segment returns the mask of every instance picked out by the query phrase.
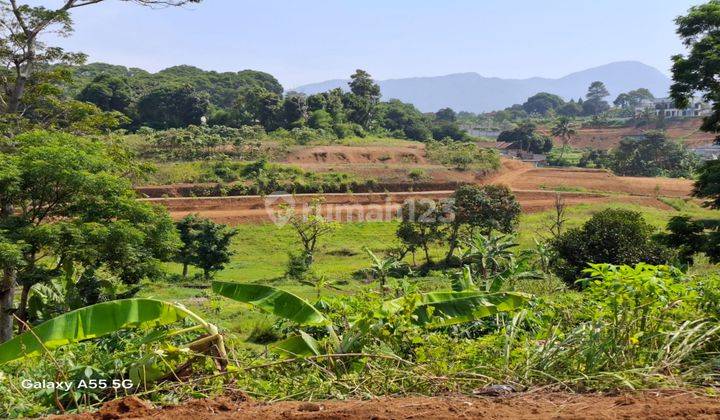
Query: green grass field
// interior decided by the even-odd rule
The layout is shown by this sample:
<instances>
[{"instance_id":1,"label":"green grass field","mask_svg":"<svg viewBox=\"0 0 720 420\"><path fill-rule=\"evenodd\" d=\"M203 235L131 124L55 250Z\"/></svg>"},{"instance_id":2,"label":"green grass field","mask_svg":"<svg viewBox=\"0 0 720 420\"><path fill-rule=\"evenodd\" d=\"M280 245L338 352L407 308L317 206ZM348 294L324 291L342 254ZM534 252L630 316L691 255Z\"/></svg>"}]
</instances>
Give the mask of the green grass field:
<instances>
[{"instance_id":1,"label":"green grass field","mask_svg":"<svg viewBox=\"0 0 720 420\"><path fill-rule=\"evenodd\" d=\"M279 228L273 224L247 225L237 226L238 233L233 242L232 248L234 255L231 262L215 276L219 280L242 282L256 282L280 287L307 298L314 297L315 289L284 277L289 252L296 252L301 248L290 227ZM354 293L367 284L365 278L357 273L370 265L369 258L363 250L366 246L378 255L398 244L395 234L398 222L343 223L333 234L320 242L313 267L315 273L336 280L348 281L339 291L329 290L324 293ZM141 296L180 302L217 320L219 325L246 337L257 323L266 324L272 322L272 317L247 309L241 304L214 296L209 290L163 282L146 283ZM661 229L670 217L680 214L687 214L699 218L712 216L711 212L692 203L674 199L675 206L683 211L668 211L628 204L579 205L568 208L566 227L570 228L581 224L596 212L609 207L620 208L642 212L646 220ZM531 214L523 214L520 222L518 239L520 250L533 246L534 239L546 235L551 212ZM417 278L418 286L427 290L448 287L447 281L441 276L431 273L426 277ZM526 291L533 292L553 290L554 286L527 284ZM445 248L432 249L432 256L437 260L444 256ZM177 264L169 264L168 268L171 273L181 274L181 267ZM417 263L423 263L422 256L418 252ZM191 269L191 275L198 271ZM410 263L411 257L405 259Z\"/></svg>"}]
</instances>

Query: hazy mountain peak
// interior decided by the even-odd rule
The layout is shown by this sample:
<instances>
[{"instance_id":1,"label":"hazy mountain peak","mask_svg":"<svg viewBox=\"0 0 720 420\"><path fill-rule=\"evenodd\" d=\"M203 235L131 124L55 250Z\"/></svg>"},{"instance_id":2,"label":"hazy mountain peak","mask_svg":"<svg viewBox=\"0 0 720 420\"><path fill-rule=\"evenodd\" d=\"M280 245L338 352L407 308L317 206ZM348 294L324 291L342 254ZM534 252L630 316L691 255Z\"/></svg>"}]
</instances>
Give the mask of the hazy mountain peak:
<instances>
[{"instance_id":1,"label":"hazy mountain peak","mask_svg":"<svg viewBox=\"0 0 720 420\"><path fill-rule=\"evenodd\" d=\"M603 81L612 95L608 98L611 102L619 93L642 87L649 89L657 97L667 96L671 81L667 76L655 68L637 61L619 61L571 73L558 79L538 77L523 79L507 79L496 77L486 77L474 72L457 73L441 76L414 77L383 80L379 82L384 99L394 98L415 104L423 112L435 111L444 107L450 107L458 111L484 112L502 109L523 101L538 92L547 92L556 94L566 99L584 97L590 83L597 80ZM297 87L291 90L312 94L339 87L347 91L349 79L336 79Z\"/></svg>"}]
</instances>

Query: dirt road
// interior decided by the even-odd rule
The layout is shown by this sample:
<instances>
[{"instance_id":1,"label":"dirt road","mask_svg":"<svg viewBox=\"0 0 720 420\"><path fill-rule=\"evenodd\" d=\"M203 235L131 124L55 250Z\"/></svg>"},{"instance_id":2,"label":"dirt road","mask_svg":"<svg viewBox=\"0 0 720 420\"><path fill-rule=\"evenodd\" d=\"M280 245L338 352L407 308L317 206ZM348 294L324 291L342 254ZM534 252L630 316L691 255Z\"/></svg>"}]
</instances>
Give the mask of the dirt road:
<instances>
[{"instance_id":1,"label":"dirt road","mask_svg":"<svg viewBox=\"0 0 720 420\"><path fill-rule=\"evenodd\" d=\"M603 170L568 168L539 168L516 161L505 161L503 169L497 174L477 182L483 184L507 184L514 192L525 212L544 211L553 208L556 194L560 194L568 205L617 202L638 204L670 210L668 206L656 197L687 198L692 190L692 182L688 180L661 178L620 177ZM219 222L231 224L271 221L280 203L286 202L299 209L308 204L318 194L300 194L292 196L271 196L203 197L179 197L147 199L149 201L165 205L176 219L191 213L198 213ZM325 194L324 214L336 221L374 221L395 219L402 204L409 199L440 199L449 197L453 191L442 189L435 191L369 193L347 193Z\"/></svg>"}]
</instances>

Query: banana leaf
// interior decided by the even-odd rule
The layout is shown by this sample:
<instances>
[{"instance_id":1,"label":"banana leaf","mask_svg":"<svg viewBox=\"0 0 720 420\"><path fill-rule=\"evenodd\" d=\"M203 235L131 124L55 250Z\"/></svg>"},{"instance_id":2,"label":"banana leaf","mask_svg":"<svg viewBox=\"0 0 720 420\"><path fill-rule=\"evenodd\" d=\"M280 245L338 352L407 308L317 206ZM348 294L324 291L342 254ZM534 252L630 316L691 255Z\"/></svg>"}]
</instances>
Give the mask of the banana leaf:
<instances>
[{"instance_id":1,"label":"banana leaf","mask_svg":"<svg viewBox=\"0 0 720 420\"><path fill-rule=\"evenodd\" d=\"M299 335L292 336L275 344L269 348L270 350L284 357L296 357L317 356L321 354L320 352L318 342L309 335L303 331L299 331Z\"/></svg>"},{"instance_id":2,"label":"banana leaf","mask_svg":"<svg viewBox=\"0 0 720 420\"><path fill-rule=\"evenodd\" d=\"M289 292L266 285L214 281L211 286L214 292L237 301L253 305L260 309L302 325L328 325L329 321L312 305L303 299Z\"/></svg>"},{"instance_id":3,"label":"banana leaf","mask_svg":"<svg viewBox=\"0 0 720 420\"><path fill-rule=\"evenodd\" d=\"M416 317L416 322L429 328L434 328L469 322L482 318L494 315L501 312L510 312L523 306L532 297L526 294L514 292L488 293L473 291L465 291L463 292L435 292L422 294L419 302L415 308L414 313ZM403 298L384 302L383 309L386 313L398 312L403 306Z\"/></svg>"},{"instance_id":4,"label":"banana leaf","mask_svg":"<svg viewBox=\"0 0 720 420\"><path fill-rule=\"evenodd\" d=\"M189 317L197 321L199 318L181 306L153 299L126 299L100 303L69 312L44 322L0 345L0 364L41 353L45 348L49 350L68 344L100 337L127 328L146 328L171 324Z\"/></svg>"}]
</instances>

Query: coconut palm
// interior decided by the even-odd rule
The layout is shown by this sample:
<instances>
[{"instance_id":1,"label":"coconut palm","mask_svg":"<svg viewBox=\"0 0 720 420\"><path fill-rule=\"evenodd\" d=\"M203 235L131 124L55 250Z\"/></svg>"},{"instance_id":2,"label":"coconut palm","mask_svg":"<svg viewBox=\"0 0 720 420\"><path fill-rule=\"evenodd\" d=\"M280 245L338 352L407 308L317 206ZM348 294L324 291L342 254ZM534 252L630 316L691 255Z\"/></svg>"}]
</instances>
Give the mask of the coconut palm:
<instances>
[{"instance_id":1,"label":"coconut palm","mask_svg":"<svg viewBox=\"0 0 720 420\"><path fill-rule=\"evenodd\" d=\"M572 138L576 133L576 132L572 124L572 120L567 117L560 117L551 132L553 136L560 138L563 146L562 147L560 157L561 161L567 148Z\"/></svg>"}]
</instances>

